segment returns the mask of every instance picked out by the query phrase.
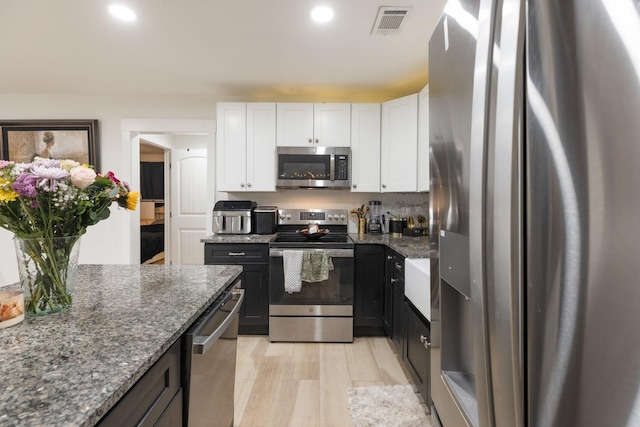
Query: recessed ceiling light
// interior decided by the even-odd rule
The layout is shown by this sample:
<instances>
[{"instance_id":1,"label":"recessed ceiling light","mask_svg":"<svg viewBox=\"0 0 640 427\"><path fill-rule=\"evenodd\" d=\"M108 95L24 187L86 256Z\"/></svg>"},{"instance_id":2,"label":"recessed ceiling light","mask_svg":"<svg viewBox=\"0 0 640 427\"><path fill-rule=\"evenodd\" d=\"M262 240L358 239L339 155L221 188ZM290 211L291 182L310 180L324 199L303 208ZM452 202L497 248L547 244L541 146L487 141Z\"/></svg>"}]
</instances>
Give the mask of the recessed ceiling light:
<instances>
[{"instance_id":1,"label":"recessed ceiling light","mask_svg":"<svg viewBox=\"0 0 640 427\"><path fill-rule=\"evenodd\" d=\"M115 17L120 20L129 22L134 21L137 19L135 12L131 9L125 6L116 4L113 4L108 7L110 13Z\"/></svg>"},{"instance_id":2,"label":"recessed ceiling light","mask_svg":"<svg viewBox=\"0 0 640 427\"><path fill-rule=\"evenodd\" d=\"M313 20L317 22L323 23L331 21L333 18L334 12L330 7L324 6L317 6L311 10L310 15Z\"/></svg>"}]
</instances>

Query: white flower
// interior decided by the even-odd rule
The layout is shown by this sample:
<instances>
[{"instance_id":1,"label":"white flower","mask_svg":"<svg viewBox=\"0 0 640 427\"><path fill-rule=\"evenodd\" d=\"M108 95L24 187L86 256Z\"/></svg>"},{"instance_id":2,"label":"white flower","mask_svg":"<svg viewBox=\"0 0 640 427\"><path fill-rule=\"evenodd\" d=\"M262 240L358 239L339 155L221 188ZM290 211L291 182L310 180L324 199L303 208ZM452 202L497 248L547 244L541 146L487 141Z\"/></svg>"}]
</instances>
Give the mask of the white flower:
<instances>
[{"instance_id":1,"label":"white flower","mask_svg":"<svg viewBox=\"0 0 640 427\"><path fill-rule=\"evenodd\" d=\"M76 166L70 170L71 180L74 186L82 189L87 187L92 184L95 180L96 174L93 169L88 168L80 166Z\"/></svg>"},{"instance_id":2,"label":"white flower","mask_svg":"<svg viewBox=\"0 0 640 427\"><path fill-rule=\"evenodd\" d=\"M80 164L76 161L68 159L64 159L66 160L60 160L60 168L66 171L69 171L75 167L79 166Z\"/></svg>"}]
</instances>

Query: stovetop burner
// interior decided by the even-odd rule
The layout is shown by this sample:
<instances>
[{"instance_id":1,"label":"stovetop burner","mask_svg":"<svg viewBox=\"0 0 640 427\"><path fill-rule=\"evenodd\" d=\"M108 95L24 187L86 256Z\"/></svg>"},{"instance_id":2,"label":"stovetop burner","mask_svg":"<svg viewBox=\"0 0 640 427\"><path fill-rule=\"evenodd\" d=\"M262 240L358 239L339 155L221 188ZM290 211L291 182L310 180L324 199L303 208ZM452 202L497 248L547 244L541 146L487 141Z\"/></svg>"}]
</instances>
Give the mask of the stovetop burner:
<instances>
[{"instance_id":1,"label":"stovetop burner","mask_svg":"<svg viewBox=\"0 0 640 427\"><path fill-rule=\"evenodd\" d=\"M303 247L312 248L316 247L331 248L349 248L353 246L353 242L348 235L348 227L347 210L331 209L279 209L278 226L278 236L271 244L272 247ZM324 229L328 229L329 233L321 237L315 239L311 239L297 233L297 231L307 228L310 224L318 224L319 228Z\"/></svg>"}]
</instances>

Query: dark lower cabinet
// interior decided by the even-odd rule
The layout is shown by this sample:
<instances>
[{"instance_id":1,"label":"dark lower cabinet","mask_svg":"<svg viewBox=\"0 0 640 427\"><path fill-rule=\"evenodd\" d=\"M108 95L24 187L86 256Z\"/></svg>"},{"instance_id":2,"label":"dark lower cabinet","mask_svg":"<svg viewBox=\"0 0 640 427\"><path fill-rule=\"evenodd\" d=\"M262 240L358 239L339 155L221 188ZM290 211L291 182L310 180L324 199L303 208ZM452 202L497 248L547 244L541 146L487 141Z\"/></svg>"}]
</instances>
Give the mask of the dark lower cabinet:
<instances>
[{"instance_id":1,"label":"dark lower cabinet","mask_svg":"<svg viewBox=\"0 0 640 427\"><path fill-rule=\"evenodd\" d=\"M392 335L393 313L393 284L391 280L393 276L394 256L394 251L386 247L385 252L385 273L384 296L384 305L383 324L386 335L390 337Z\"/></svg>"},{"instance_id":2,"label":"dark lower cabinet","mask_svg":"<svg viewBox=\"0 0 640 427\"><path fill-rule=\"evenodd\" d=\"M404 357L404 283L404 257L393 251L393 264L391 277L392 311L391 338L395 346L399 356Z\"/></svg>"},{"instance_id":3,"label":"dark lower cabinet","mask_svg":"<svg viewBox=\"0 0 640 427\"><path fill-rule=\"evenodd\" d=\"M405 336L404 362L419 391L425 400L429 408L430 406L430 383L429 379L430 365L430 354L429 350L430 340L430 324L415 308L409 301L405 301L404 319Z\"/></svg>"},{"instance_id":4,"label":"dark lower cabinet","mask_svg":"<svg viewBox=\"0 0 640 427\"><path fill-rule=\"evenodd\" d=\"M181 343L179 339L147 372L127 393L98 424L102 427L113 426L121 427L126 426L182 426L182 406L183 408L181 381Z\"/></svg>"},{"instance_id":5,"label":"dark lower cabinet","mask_svg":"<svg viewBox=\"0 0 640 427\"><path fill-rule=\"evenodd\" d=\"M205 264L214 265L242 265L243 271L240 276L241 286L245 291L245 299L240 311L239 326L238 334L263 335L269 335L269 306L268 302L269 294L268 284L269 280L269 249L268 244L248 244L206 243L205 248Z\"/></svg>"},{"instance_id":6,"label":"dark lower cabinet","mask_svg":"<svg viewBox=\"0 0 640 427\"><path fill-rule=\"evenodd\" d=\"M354 336L385 336L384 316L385 262L385 246L372 244L372 245L355 245L354 304Z\"/></svg>"}]
</instances>

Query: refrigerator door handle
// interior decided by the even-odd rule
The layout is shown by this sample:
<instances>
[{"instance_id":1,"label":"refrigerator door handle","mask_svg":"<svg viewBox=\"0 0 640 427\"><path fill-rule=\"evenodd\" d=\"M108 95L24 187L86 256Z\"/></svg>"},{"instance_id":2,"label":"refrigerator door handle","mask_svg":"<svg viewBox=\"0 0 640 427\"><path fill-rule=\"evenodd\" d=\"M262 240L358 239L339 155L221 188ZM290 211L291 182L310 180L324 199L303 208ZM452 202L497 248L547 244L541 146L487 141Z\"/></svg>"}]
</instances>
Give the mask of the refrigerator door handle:
<instances>
[{"instance_id":1,"label":"refrigerator door handle","mask_svg":"<svg viewBox=\"0 0 640 427\"><path fill-rule=\"evenodd\" d=\"M494 139L489 163L493 165L491 178L487 185L489 196L486 208L487 222L487 247L491 248L491 254L486 254L488 276L485 290L489 294L488 321L490 330L491 382L495 396L493 403L495 425L524 426L524 411L523 320L523 237L524 230L523 221L523 153L524 87L523 83L525 31L525 3L520 0L502 0L502 7L496 17L498 21L494 42L499 49L495 95L495 110L493 114Z\"/></svg>"},{"instance_id":2,"label":"refrigerator door handle","mask_svg":"<svg viewBox=\"0 0 640 427\"><path fill-rule=\"evenodd\" d=\"M488 145L490 138L490 116L492 96L492 78L494 55L494 37L497 2L493 0L481 0L478 15L478 33L474 74L471 122L469 185L469 270L470 274L471 328L474 358L474 374L478 424L481 427L495 426L493 410L493 388L491 382L491 358L489 334L489 316L486 274L486 263L490 256L486 251L487 213L485 202L487 197Z\"/></svg>"}]
</instances>

